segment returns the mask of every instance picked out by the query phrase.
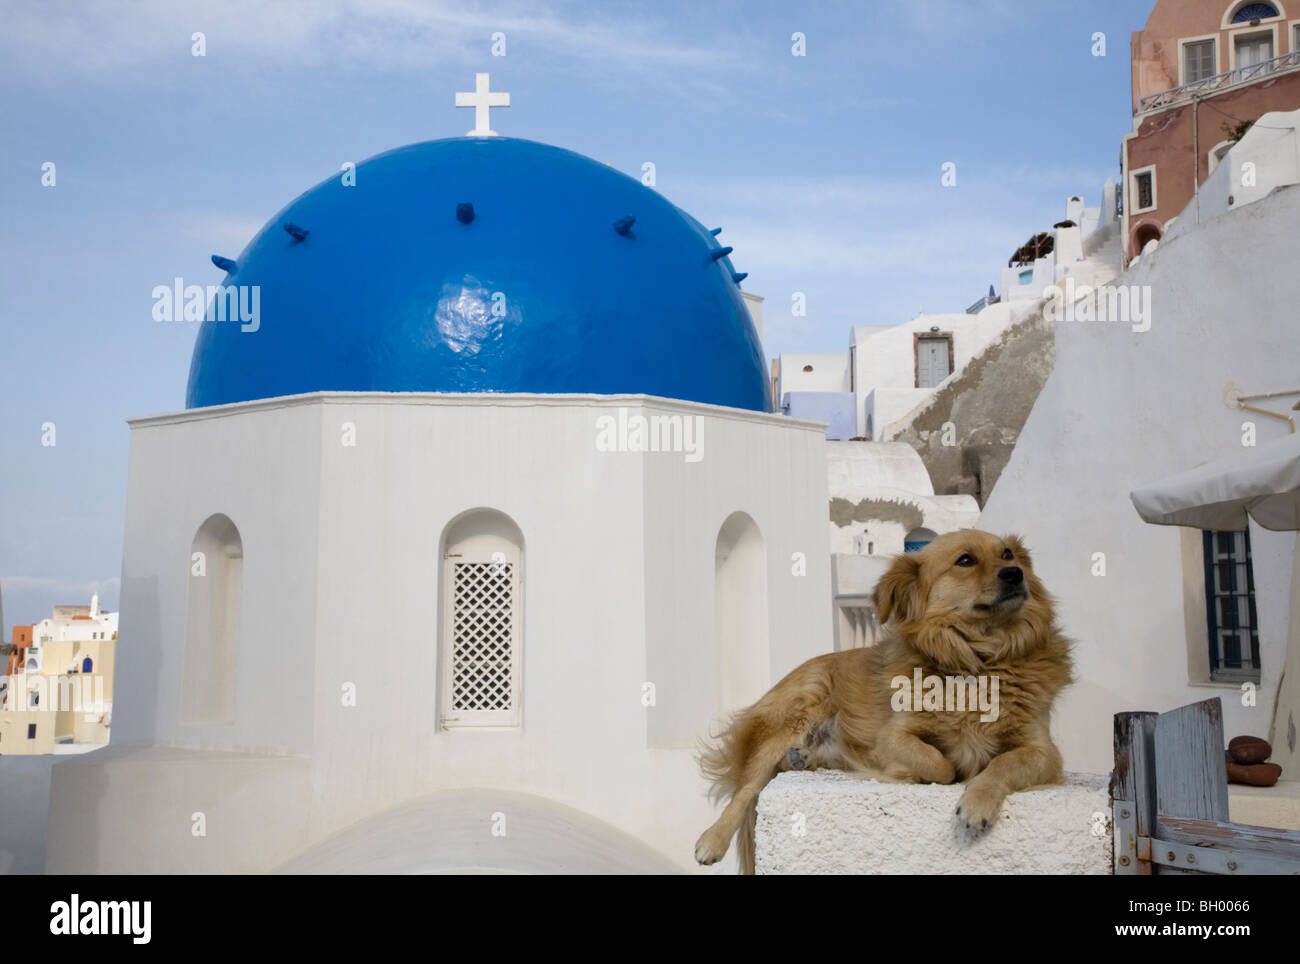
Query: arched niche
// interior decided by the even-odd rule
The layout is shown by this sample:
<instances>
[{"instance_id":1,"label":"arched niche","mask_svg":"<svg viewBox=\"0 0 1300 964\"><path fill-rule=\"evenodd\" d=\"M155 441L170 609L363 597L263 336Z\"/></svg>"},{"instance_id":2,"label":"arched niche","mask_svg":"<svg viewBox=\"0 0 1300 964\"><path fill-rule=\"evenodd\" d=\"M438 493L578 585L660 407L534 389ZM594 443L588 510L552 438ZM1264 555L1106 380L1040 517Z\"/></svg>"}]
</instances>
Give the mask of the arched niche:
<instances>
[{"instance_id":1,"label":"arched niche","mask_svg":"<svg viewBox=\"0 0 1300 964\"><path fill-rule=\"evenodd\" d=\"M242 539L236 525L225 514L213 514L200 526L192 542L189 563L184 676L182 686L180 719L182 723L199 724L230 723L234 722L242 607L243 565Z\"/></svg>"},{"instance_id":2,"label":"arched niche","mask_svg":"<svg viewBox=\"0 0 1300 964\"><path fill-rule=\"evenodd\" d=\"M715 634L717 653L719 706L724 715L755 702L770 686L766 550L762 535L754 520L745 512L733 512L720 528L715 547Z\"/></svg>"}]
</instances>

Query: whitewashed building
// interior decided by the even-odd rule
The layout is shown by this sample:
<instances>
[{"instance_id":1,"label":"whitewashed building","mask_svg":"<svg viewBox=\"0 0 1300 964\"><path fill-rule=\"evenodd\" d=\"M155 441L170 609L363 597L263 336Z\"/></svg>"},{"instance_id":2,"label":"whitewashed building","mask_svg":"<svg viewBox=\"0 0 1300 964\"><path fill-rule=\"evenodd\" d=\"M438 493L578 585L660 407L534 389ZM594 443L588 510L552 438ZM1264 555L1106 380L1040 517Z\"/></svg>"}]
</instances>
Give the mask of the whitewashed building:
<instances>
[{"instance_id":1,"label":"whitewashed building","mask_svg":"<svg viewBox=\"0 0 1300 964\"><path fill-rule=\"evenodd\" d=\"M831 645L824 426L771 413L769 372L727 245L641 182L561 148L483 134L407 146L358 165L354 188L330 177L275 216L237 259L216 259L231 285L260 285L257 327L204 321L195 346L186 410L132 419L122 586L122 646L112 747L53 768L47 866L49 872L690 871L696 833L713 819L693 753L716 719L750 702L793 667Z\"/></svg>"},{"instance_id":2,"label":"whitewashed building","mask_svg":"<svg viewBox=\"0 0 1300 964\"><path fill-rule=\"evenodd\" d=\"M882 442L893 438L914 411L925 404L948 379L961 371L1018 321L1029 315L1051 287L1070 280L1076 286L1091 285L1111 276L1116 269L1100 245L1112 236L1117 220L1114 184L1105 182L1100 207L1086 208L1080 195L1066 201L1066 218L1051 231L1038 234L1043 255L1018 262L1014 254L1008 267L1002 271L1000 296L980 299L964 313L922 314L900 325L858 325L851 328L848 351L782 354L779 359L776 400L786 414L828 422L828 440L859 438Z\"/></svg>"},{"instance_id":3,"label":"whitewashed building","mask_svg":"<svg viewBox=\"0 0 1300 964\"><path fill-rule=\"evenodd\" d=\"M1164 711L1212 696L1222 697L1226 736L1255 735L1294 747L1295 729L1270 730L1290 620L1294 534L1257 528L1233 534L1146 525L1136 514L1128 494L1142 485L1292 431L1300 392L1295 306L1300 303L1296 127L1300 112L1264 115L1202 187L1200 224L1190 204L1171 231L1111 283L1151 300L1148 322L1097 319L1056 322L1056 363L981 518L981 529L1023 531L1029 539L1038 573L1059 599L1065 630L1076 639L1077 682L1064 693L1055 730L1068 769L1103 771L1111 766L1110 716L1124 710ZM1238 194L1243 160L1256 160L1257 184ZM1255 815L1253 822L1294 826L1300 806L1289 819ZM1255 791L1281 801L1284 791Z\"/></svg>"}]
</instances>

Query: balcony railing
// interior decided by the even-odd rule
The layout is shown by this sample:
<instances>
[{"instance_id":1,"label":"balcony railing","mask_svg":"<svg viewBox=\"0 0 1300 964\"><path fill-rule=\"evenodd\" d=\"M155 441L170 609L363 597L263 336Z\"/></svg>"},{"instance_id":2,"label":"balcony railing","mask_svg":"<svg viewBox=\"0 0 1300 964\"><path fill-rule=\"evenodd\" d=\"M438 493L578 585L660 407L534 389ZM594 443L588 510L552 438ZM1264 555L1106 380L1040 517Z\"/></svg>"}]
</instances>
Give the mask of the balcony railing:
<instances>
[{"instance_id":1,"label":"balcony railing","mask_svg":"<svg viewBox=\"0 0 1300 964\"><path fill-rule=\"evenodd\" d=\"M1225 89L1261 80L1283 71L1288 71L1300 67L1300 51L1293 51L1287 54L1256 64L1237 68L1188 84L1142 98L1138 101L1138 112L1142 113L1169 106L1194 97L1216 93Z\"/></svg>"}]
</instances>

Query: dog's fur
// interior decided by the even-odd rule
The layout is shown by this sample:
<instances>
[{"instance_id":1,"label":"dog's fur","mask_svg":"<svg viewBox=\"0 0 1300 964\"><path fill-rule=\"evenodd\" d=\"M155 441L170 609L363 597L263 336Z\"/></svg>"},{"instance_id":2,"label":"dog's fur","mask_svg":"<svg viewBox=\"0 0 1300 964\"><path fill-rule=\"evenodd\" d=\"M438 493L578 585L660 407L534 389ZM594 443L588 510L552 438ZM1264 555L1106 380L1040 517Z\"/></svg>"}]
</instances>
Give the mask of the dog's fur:
<instances>
[{"instance_id":1,"label":"dog's fur","mask_svg":"<svg viewBox=\"0 0 1300 964\"><path fill-rule=\"evenodd\" d=\"M873 600L884 632L877 645L819 656L797 667L756 703L736 714L715 745L704 747L699 764L712 783L712 798L731 797L718 820L699 838L694 855L701 864L720 861L737 831L741 872L753 873L753 834L759 792L781 770L826 767L863 772L884 780L946 784L967 780L956 819L974 834L988 830L1008 793L1063 780L1062 757L1049 736L1050 713L1055 697L1072 679L1069 644L1056 627L1053 602L1033 572L1029 555L1019 537L1000 538L975 529L942 535L921 551L898 556L876 586ZM999 712L996 720L980 722L980 710L895 711L891 681L901 676L911 681L916 667L925 676L998 677Z\"/></svg>"}]
</instances>

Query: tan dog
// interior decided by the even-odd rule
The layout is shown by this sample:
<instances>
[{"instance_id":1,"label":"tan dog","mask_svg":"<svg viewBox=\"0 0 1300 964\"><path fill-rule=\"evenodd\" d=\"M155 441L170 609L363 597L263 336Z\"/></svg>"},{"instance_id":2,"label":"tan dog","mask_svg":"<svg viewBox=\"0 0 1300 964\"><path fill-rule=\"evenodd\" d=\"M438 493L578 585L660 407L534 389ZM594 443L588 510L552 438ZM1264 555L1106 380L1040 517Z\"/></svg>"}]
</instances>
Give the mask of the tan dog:
<instances>
[{"instance_id":1,"label":"tan dog","mask_svg":"<svg viewBox=\"0 0 1300 964\"><path fill-rule=\"evenodd\" d=\"M877 645L819 656L797 667L755 704L735 715L717 744L703 750L700 763L716 798L731 796L721 815L696 843L695 858L704 865L720 861L738 829L741 872L753 873L753 832L759 792L780 770L824 767L859 771L885 780L945 784L968 781L956 815L968 830L980 834L992 824L1007 794L1063 779L1061 755L1049 737L1050 712L1056 695L1072 680L1068 642L1055 626L1053 602L1033 572L1028 552L1017 537L1000 538L978 530L964 530L939 537L922 551L898 556L875 588L874 601L885 634Z\"/></svg>"}]
</instances>

